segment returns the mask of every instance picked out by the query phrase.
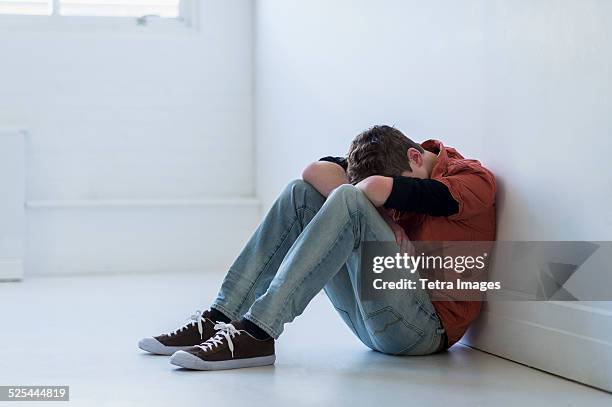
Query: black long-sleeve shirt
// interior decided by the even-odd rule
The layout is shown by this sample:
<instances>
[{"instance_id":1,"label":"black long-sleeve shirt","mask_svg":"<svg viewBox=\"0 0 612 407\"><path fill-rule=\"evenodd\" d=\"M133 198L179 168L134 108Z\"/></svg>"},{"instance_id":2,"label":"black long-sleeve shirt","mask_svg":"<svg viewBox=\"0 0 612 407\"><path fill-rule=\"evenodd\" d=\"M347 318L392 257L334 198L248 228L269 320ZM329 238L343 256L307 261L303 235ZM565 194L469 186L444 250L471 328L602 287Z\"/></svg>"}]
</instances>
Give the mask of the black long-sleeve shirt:
<instances>
[{"instance_id":1,"label":"black long-sleeve shirt","mask_svg":"<svg viewBox=\"0 0 612 407\"><path fill-rule=\"evenodd\" d=\"M426 214L432 216L450 216L458 213L459 207L446 185L438 181L430 179L424 179L401 176L394 176L392 190L389 196L383 206L389 209ZM319 160L335 163L339 165L346 171L348 166L347 159L343 157L326 156Z\"/></svg>"}]
</instances>

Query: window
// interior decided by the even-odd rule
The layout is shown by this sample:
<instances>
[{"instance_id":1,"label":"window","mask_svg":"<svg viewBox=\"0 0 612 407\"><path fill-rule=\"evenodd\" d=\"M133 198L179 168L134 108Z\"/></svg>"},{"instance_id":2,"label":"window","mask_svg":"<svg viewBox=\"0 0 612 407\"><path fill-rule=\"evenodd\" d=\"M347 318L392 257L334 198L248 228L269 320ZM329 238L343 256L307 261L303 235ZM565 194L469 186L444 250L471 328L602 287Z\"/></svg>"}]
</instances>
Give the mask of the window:
<instances>
[{"instance_id":1,"label":"window","mask_svg":"<svg viewBox=\"0 0 612 407\"><path fill-rule=\"evenodd\" d=\"M0 14L15 14L38 15L48 15L52 13L52 7L51 9L52 0L0 0Z\"/></svg>"},{"instance_id":2,"label":"window","mask_svg":"<svg viewBox=\"0 0 612 407\"><path fill-rule=\"evenodd\" d=\"M150 16L156 16L172 18L180 17L181 0L0 0L0 14L33 15L87 16L137 17Z\"/></svg>"}]
</instances>

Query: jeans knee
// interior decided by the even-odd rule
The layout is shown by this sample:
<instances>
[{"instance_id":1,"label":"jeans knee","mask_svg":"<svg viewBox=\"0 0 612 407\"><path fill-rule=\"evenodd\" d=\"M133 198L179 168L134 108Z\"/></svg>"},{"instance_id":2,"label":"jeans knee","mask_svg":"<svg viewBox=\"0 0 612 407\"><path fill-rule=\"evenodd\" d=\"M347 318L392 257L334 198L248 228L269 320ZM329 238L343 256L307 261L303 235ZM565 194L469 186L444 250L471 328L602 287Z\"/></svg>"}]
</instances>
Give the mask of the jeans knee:
<instances>
[{"instance_id":1,"label":"jeans knee","mask_svg":"<svg viewBox=\"0 0 612 407\"><path fill-rule=\"evenodd\" d=\"M337 195L347 196L348 195L350 196L355 194L355 193L359 191L359 189L355 186L351 184L343 184L339 186L332 192L332 194Z\"/></svg>"},{"instance_id":2,"label":"jeans knee","mask_svg":"<svg viewBox=\"0 0 612 407\"><path fill-rule=\"evenodd\" d=\"M355 203L360 199L365 197L360 189L355 186L351 184L343 184L336 188L330 195L327 199L335 200L339 200L348 204Z\"/></svg>"},{"instance_id":3,"label":"jeans knee","mask_svg":"<svg viewBox=\"0 0 612 407\"><path fill-rule=\"evenodd\" d=\"M289 191L291 191L297 188L298 189L302 189L313 188L310 184L305 181L301 179L294 179L288 183L285 189Z\"/></svg>"},{"instance_id":4,"label":"jeans knee","mask_svg":"<svg viewBox=\"0 0 612 407\"><path fill-rule=\"evenodd\" d=\"M283 202L289 202L296 207L305 206L317 209L323 205L325 198L309 183L301 179L296 179L291 181L290 181L282 192L279 198Z\"/></svg>"},{"instance_id":5,"label":"jeans knee","mask_svg":"<svg viewBox=\"0 0 612 407\"><path fill-rule=\"evenodd\" d=\"M290 196L295 194L296 192L305 191L309 189L313 188L310 184L305 181L301 179L294 179L287 184L282 193L282 195L286 196Z\"/></svg>"}]
</instances>

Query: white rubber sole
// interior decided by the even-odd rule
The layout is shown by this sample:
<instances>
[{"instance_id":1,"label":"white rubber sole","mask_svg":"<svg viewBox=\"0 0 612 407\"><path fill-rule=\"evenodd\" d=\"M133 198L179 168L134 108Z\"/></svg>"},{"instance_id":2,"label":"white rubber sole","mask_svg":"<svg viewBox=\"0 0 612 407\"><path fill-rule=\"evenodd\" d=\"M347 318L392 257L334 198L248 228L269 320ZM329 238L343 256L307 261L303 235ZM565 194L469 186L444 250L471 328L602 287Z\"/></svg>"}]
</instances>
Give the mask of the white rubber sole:
<instances>
[{"instance_id":1,"label":"white rubber sole","mask_svg":"<svg viewBox=\"0 0 612 407\"><path fill-rule=\"evenodd\" d=\"M138 347L143 350L153 354L169 356L174 354L175 352L183 350L190 348L190 346L183 347L179 346L168 346L164 345L153 337L142 338L138 343Z\"/></svg>"},{"instance_id":2,"label":"white rubber sole","mask_svg":"<svg viewBox=\"0 0 612 407\"><path fill-rule=\"evenodd\" d=\"M215 370L222 370L244 368L271 365L275 363L275 355L251 358L239 359L234 359L222 361L205 361L190 353L183 351L175 352L170 359L170 363L177 366L189 369L210 371Z\"/></svg>"}]
</instances>

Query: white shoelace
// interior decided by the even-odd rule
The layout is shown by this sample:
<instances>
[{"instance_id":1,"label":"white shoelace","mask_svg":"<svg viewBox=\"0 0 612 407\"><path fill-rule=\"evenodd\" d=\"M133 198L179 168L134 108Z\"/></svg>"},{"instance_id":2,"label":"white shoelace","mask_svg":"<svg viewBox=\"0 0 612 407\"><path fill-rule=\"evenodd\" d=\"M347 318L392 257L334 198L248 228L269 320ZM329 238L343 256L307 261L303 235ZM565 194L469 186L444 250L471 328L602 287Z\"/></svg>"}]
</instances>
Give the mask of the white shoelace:
<instances>
[{"instance_id":1,"label":"white shoelace","mask_svg":"<svg viewBox=\"0 0 612 407\"><path fill-rule=\"evenodd\" d=\"M213 328L217 331L215 335L207 340L201 344L196 346L205 351L210 349L211 350L219 345L222 345L224 340L226 340L228 344L229 349L233 359L234 355L234 345L232 339L235 335L240 335L241 331L237 329L230 323L226 323L218 321Z\"/></svg>"},{"instance_id":2,"label":"white shoelace","mask_svg":"<svg viewBox=\"0 0 612 407\"><path fill-rule=\"evenodd\" d=\"M181 332L191 326L197 324L198 330L200 334L201 339L203 339L203 327L202 322L206 320L201 316L203 315L201 311L196 311L182 326L175 330L168 333L167 335L170 336L175 335L179 332Z\"/></svg>"}]
</instances>

